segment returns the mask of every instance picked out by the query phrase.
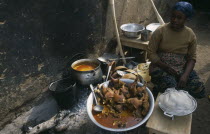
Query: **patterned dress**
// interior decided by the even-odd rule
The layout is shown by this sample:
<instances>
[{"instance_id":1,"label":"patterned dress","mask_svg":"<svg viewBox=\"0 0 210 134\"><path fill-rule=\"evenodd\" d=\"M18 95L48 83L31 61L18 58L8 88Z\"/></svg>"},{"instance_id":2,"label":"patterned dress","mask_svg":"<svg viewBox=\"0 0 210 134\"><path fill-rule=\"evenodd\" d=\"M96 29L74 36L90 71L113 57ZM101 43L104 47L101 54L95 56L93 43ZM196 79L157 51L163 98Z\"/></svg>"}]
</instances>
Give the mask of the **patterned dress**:
<instances>
[{"instance_id":1,"label":"patterned dress","mask_svg":"<svg viewBox=\"0 0 210 134\"><path fill-rule=\"evenodd\" d=\"M184 70L187 60L186 55L182 54L166 53L158 53L158 57L159 56L161 61L166 64L170 66L172 68L177 71L178 75L179 76L174 76L170 74L158 67L153 64L150 65L150 74L152 78L151 80L154 85L155 85L154 90L156 92L161 91L159 92L163 92L168 88L174 87L178 90L184 90L189 92L193 97L198 98L203 98L205 95L205 89L204 84L200 81L198 76L194 70L190 73L186 86L187 87L182 88L178 88L177 85L182 74L183 74Z\"/></svg>"}]
</instances>

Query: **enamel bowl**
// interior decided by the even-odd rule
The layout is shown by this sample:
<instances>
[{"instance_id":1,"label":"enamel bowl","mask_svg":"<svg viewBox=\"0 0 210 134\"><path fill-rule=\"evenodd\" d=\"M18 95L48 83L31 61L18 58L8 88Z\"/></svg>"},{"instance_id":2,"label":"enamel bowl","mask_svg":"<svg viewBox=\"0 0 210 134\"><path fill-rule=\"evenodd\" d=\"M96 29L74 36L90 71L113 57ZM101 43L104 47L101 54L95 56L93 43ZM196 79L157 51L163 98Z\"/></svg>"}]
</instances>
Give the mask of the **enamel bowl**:
<instances>
[{"instance_id":1,"label":"enamel bowl","mask_svg":"<svg viewBox=\"0 0 210 134\"><path fill-rule=\"evenodd\" d=\"M149 96L149 100L150 106L149 111L145 117L137 124L131 127L127 128L109 128L104 126L97 122L93 116L92 112L93 100L94 102L93 94L91 93L88 98L87 103L87 110L89 118L91 119L93 123L97 125L99 127L106 130L115 132L119 132L128 131L136 128L140 126L146 122L148 120L152 113L154 109L154 98L152 93L147 87L146 90L147 91ZM129 84L129 83L133 83L134 81L135 80L127 79L119 79L122 81ZM109 80L108 82L105 82L100 85L103 85L107 86L109 84ZM143 86L143 84L139 83L138 82L138 86Z\"/></svg>"}]
</instances>

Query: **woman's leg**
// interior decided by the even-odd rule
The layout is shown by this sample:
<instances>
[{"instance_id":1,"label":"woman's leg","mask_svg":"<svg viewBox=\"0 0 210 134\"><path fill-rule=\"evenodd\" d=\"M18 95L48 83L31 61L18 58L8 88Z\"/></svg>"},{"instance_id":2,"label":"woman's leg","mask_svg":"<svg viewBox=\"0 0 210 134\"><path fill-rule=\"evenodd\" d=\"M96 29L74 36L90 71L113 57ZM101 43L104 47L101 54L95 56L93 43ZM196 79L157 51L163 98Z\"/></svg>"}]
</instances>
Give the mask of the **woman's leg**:
<instances>
[{"instance_id":1,"label":"woman's leg","mask_svg":"<svg viewBox=\"0 0 210 134\"><path fill-rule=\"evenodd\" d=\"M153 90L157 90L159 92L163 92L168 88L172 87L176 87L177 83L177 82L174 76L171 75L161 70L157 70L155 71L150 74L151 75L151 79L152 83L156 86L154 87L155 89Z\"/></svg>"},{"instance_id":2,"label":"woman's leg","mask_svg":"<svg viewBox=\"0 0 210 134\"><path fill-rule=\"evenodd\" d=\"M190 73L189 77L186 88L185 88L193 97L197 98L201 98L205 97L205 88L203 82L201 82L196 72L194 70Z\"/></svg>"}]
</instances>

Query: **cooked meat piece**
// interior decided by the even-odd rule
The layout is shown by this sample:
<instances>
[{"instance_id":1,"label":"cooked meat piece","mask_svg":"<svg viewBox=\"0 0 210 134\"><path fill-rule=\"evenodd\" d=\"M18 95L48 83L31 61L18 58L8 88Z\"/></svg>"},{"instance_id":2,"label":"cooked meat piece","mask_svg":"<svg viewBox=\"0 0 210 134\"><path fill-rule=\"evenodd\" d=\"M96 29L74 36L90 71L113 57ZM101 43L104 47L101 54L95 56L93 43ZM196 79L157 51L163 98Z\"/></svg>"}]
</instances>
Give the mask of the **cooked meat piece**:
<instances>
[{"instance_id":1,"label":"cooked meat piece","mask_svg":"<svg viewBox=\"0 0 210 134\"><path fill-rule=\"evenodd\" d=\"M125 86L125 83L121 81L119 80L121 79L117 79L111 78L111 83L109 84L113 85L114 88L117 89L121 88L124 84Z\"/></svg>"},{"instance_id":2,"label":"cooked meat piece","mask_svg":"<svg viewBox=\"0 0 210 134\"><path fill-rule=\"evenodd\" d=\"M126 122L122 123L124 122L119 122L118 125L119 128L125 128L127 123Z\"/></svg>"},{"instance_id":3,"label":"cooked meat piece","mask_svg":"<svg viewBox=\"0 0 210 134\"><path fill-rule=\"evenodd\" d=\"M142 100L140 100L137 98L131 98L126 101L131 104L136 108L134 109L138 109L142 104Z\"/></svg>"},{"instance_id":4,"label":"cooked meat piece","mask_svg":"<svg viewBox=\"0 0 210 134\"><path fill-rule=\"evenodd\" d=\"M105 95L105 99L109 100L114 97L114 92L110 89L109 88Z\"/></svg>"},{"instance_id":5,"label":"cooked meat piece","mask_svg":"<svg viewBox=\"0 0 210 134\"><path fill-rule=\"evenodd\" d=\"M104 96L108 91L108 88L107 88L103 86L102 87L102 92Z\"/></svg>"},{"instance_id":6,"label":"cooked meat piece","mask_svg":"<svg viewBox=\"0 0 210 134\"><path fill-rule=\"evenodd\" d=\"M139 108L133 111L133 113L134 117L138 118L142 118L142 114L141 113L142 109L140 108Z\"/></svg>"},{"instance_id":7,"label":"cooked meat piece","mask_svg":"<svg viewBox=\"0 0 210 134\"><path fill-rule=\"evenodd\" d=\"M147 92L146 92L144 93L143 94L143 101L146 102L147 101L148 103L149 99L149 96Z\"/></svg>"},{"instance_id":8,"label":"cooked meat piece","mask_svg":"<svg viewBox=\"0 0 210 134\"><path fill-rule=\"evenodd\" d=\"M133 84L131 85L129 90L130 90L132 98L133 96L134 98L137 94L136 84Z\"/></svg>"},{"instance_id":9,"label":"cooked meat piece","mask_svg":"<svg viewBox=\"0 0 210 134\"><path fill-rule=\"evenodd\" d=\"M137 80L137 78L133 83L129 84L128 85L129 91L130 91L132 96L135 97L136 97L137 93L137 88L136 90L137 86L137 83L138 85Z\"/></svg>"},{"instance_id":10,"label":"cooked meat piece","mask_svg":"<svg viewBox=\"0 0 210 134\"><path fill-rule=\"evenodd\" d=\"M150 105L148 101L143 101L143 106L142 115L145 116L146 116L147 112L148 113Z\"/></svg>"},{"instance_id":11,"label":"cooked meat piece","mask_svg":"<svg viewBox=\"0 0 210 134\"><path fill-rule=\"evenodd\" d=\"M115 79L117 78L120 78L121 76L116 72L115 72L110 76Z\"/></svg>"},{"instance_id":12,"label":"cooked meat piece","mask_svg":"<svg viewBox=\"0 0 210 134\"><path fill-rule=\"evenodd\" d=\"M123 110L123 105L119 104L115 106L116 111L118 112L122 112Z\"/></svg>"},{"instance_id":13,"label":"cooked meat piece","mask_svg":"<svg viewBox=\"0 0 210 134\"><path fill-rule=\"evenodd\" d=\"M125 98L123 94L122 93L121 94L119 90L115 90L114 95L114 101L118 103L125 103Z\"/></svg>"},{"instance_id":14,"label":"cooked meat piece","mask_svg":"<svg viewBox=\"0 0 210 134\"><path fill-rule=\"evenodd\" d=\"M95 93L99 96L101 100L104 98L103 94L101 93L99 89L98 89L94 91L96 92Z\"/></svg>"},{"instance_id":15,"label":"cooked meat piece","mask_svg":"<svg viewBox=\"0 0 210 134\"><path fill-rule=\"evenodd\" d=\"M137 87L137 92L138 94L144 92L145 92L146 88L147 87L143 86L141 87Z\"/></svg>"},{"instance_id":16,"label":"cooked meat piece","mask_svg":"<svg viewBox=\"0 0 210 134\"><path fill-rule=\"evenodd\" d=\"M123 85L121 89L120 87L120 90L126 98L130 98L130 94L127 87Z\"/></svg>"}]
</instances>

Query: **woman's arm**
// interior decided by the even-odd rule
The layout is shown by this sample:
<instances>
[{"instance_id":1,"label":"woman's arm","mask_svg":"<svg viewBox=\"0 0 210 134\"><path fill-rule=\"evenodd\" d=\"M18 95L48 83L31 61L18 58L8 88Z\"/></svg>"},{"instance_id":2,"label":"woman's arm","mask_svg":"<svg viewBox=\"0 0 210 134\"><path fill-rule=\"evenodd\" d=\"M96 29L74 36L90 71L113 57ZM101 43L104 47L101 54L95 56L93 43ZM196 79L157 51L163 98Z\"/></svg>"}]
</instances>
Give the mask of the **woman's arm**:
<instances>
[{"instance_id":1,"label":"woman's arm","mask_svg":"<svg viewBox=\"0 0 210 134\"><path fill-rule=\"evenodd\" d=\"M184 72L180 78L179 80L178 87L185 87L188 79L191 72L194 68L196 60L196 52L197 40L195 35L193 31L192 32L192 40L189 46L188 51L188 60L186 64Z\"/></svg>"},{"instance_id":2,"label":"woman's arm","mask_svg":"<svg viewBox=\"0 0 210 134\"><path fill-rule=\"evenodd\" d=\"M158 61L154 64L159 67L168 73L172 75L177 76L178 75L176 71L172 68L166 64L159 60L160 61Z\"/></svg>"},{"instance_id":3,"label":"woman's arm","mask_svg":"<svg viewBox=\"0 0 210 134\"><path fill-rule=\"evenodd\" d=\"M188 79L189 77L190 72L192 71L195 65L195 60L191 59L190 61L189 59L186 65L185 71L180 78L178 85L178 87L185 87Z\"/></svg>"},{"instance_id":4,"label":"woman's arm","mask_svg":"<svg viewBox=\"0 0 210 134\"><path fill-rule=\"evenodd\" d=\"M191 59L192 60L188 60L187 65L186 63L185 71L183 75L189 76L190 72L194 69L195 64L195 60Z\"/></svg>"},{"instance_id":5,"label":"woman's arm","mask_svg":"<svg viewBox=\"0 0 210 134\"><path fill-rule=\"evenodd\" d=\"M149 59L151 62L151 63L155 64L156 62L160 60L160 59L157 53L159 48L159 45L162 39L162 33L160 29L157 29L157 31L156 29L152 35L147 48L147 55Z\"/></svg>"}]
</instances>

